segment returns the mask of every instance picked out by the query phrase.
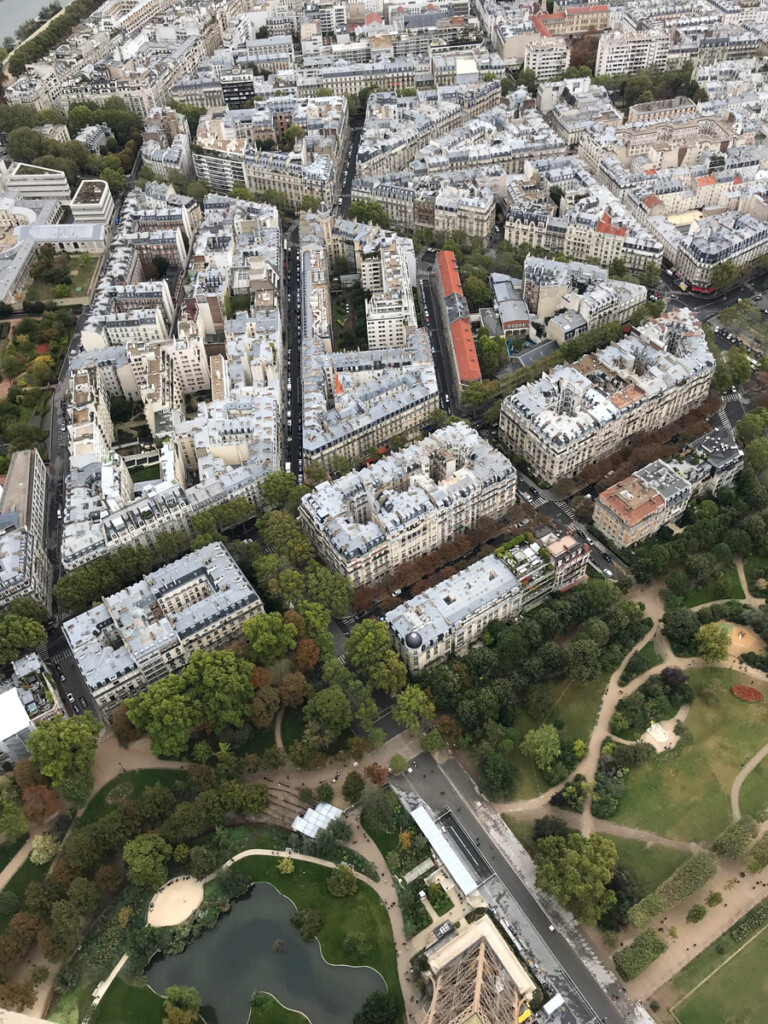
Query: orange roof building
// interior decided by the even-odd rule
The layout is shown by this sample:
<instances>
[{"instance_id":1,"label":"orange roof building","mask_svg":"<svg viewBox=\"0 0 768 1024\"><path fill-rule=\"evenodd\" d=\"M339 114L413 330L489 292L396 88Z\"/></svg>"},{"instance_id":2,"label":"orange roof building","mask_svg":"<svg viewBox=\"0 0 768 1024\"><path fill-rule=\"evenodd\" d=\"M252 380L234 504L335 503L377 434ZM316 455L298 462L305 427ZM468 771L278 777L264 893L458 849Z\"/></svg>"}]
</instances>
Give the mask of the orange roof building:
<instances>
[{"instance_id":1,"label":"orange roof building","mask_svg":"<svg viewBox=\"0 0 768 1024\"><path fill-rule=\"evenodd\" d=\"M436 266L440 288L442 321L444 329L451 339L452 364L454 383L460 386L465 386L469 383L481 380L480 368L471 328L467 303L463 291L454 253L449 250L438 252Z\"/></svg>"}]
</instances>

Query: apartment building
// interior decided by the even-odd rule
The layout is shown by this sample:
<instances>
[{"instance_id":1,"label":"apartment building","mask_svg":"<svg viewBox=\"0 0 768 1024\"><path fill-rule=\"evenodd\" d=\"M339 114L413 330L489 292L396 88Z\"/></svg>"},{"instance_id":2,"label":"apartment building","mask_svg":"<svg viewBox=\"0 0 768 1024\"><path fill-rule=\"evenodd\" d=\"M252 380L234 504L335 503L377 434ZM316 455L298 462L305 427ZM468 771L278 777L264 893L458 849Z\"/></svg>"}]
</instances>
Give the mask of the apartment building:
<instances>
[{"instance_id":1,"label":"apartment building","mask_svg":"<svg viewBox=\"0 0 768 1024\"><path fill-rule=\"evenodd\" d=\"M594 260L606 268L616 259L624 260L628 268L640 273L649 263L660 266L663 254L663 245L633 217L621 202L602 186L595 184L590 194L576 200L559 215L553 213L550 207L540 201L520 202L509 208L505 229L505 239L515 245L527 244L532 248L539 247L562 253L574 260Z\"/></svg>"},{"instance_id":2,"label":"apartment building","mask_svg":"<svg viewBox=\"0 0 768 1024\"><path fill-rule=\"evenodd\" d=\"M590 547L574 535L545 532L536 537L529 533L524 533L501 546L497 551L390 611L385 617L394 645L412 674L417 674L451 657L463 656L480 639L490 622L517 618L553 593L565 590L585 580Z\"/></svg>"},{"instance_id":3,"label":"apartment building","mask_svg":"<svg viewBox=\"0 0 768 1024\"><path fill-rule=\"evenodd\" d=\"M435 278L440 299L440 308L441 318L446 335L450 338L451 372L455 390L481 379L480 368L469 318L468 306L464 294L454 253L449 250L438 252L435 264Z\"/></svg>"},{"instance_id":4,"label":"apartment building","mask_svg":"<svg viewBox=\"0 0 768 1024\"><path fill-rule=\"evenodd\" d=\"M478 237L488 242L494 228L496 203L492 190L470 171L458 172L452 175L412 176L410 169L377 177L354 178L351 188L351 199L375 200L383 206L395 227L410 231L419 228L427 228L444 237L455 231L464 231L469 238Z\"/></svg>"},{"instance_id":5,"label":"apartment building","mask_svg":"<svg viewBox=\"0 0 768 1024\"><path fill-rule=\"evenodd\" d=\"M302 443L304 461L319 461L329 470L334 455L340 455L354 462L364 456L372 446L379 447L394 435L422 428L439 402L437 381L427 333L417 326L411 286L415 276L415 258L411 241L371 225L331 218L328 209L321 207L317 214L302 214L300 221L302 311L301 324ZM369 349L335 353L330 313L329 260L342 255L358 270L363 287L372 293L365 306Z\"/></svg>"},{"instance_id":6,"label":"apartment building","mask_svg":"<svg viewBox=\"0 0 768 1024\"><path fill-rule=\"evenodd\" d=\"M107 712L121 701L168 674L179 671L196 651L220 648L238 636L243 622L264 612L263 603L222 543L212 543L144 577L142 581L103 599L99 605L65 622L63 631L78 667L99 708Z\"/></svg>"},{"instance_id":7,"label":"apartment building","mask_svg":"<svg viewBox=\"0 0 768 1024\"><path fill-rule=\"evenodd\" d=\"M372 584L388 575L398 565L435 550L461 530L469 529L481 518L497 518L516 498L516 473L510 462L464 423L458 423L434 432L430 437L336 481L321 483L302 499L298 515L326 564L357 586Z\"/></svg>"},{"instance_id":8,"label":"apartment building","mask_svg":"<svg viewBox=\"0 0 768 1024\"><path fill-rule=\"evenodd\" d=\"M575 477L585 465L615 451L639 431L652 431L679 418L705 398L715 369L714 357L710 354L700 324L688 310L675 310L638 328L633 334L598 352L585 356L573 366L562 365L503 399L500 418L500 436L511 450L525 459L533 473L550 484L564 477Z\"/></svg>"},{"instance_id":9,"label":"apartment building","mask_svg":"<svg viewBox=\"0 0 768 1024\"><path fill-rule=\"evenodd\" d=\"M570 50L564 39L548 37L533 38L526 44L524 54L524 68L533 72L538 83L560 78L570 64Z\"/></svg>"},{"instance_id":10,"label":"apartment building","mask_svg":"<svg viewBox=\"0 0 768 1024\"><path fill-rule=\"evenodd\" d=\"M627 74L635 73L645 68L654 66L663 71L667 67L671 44L669 33L656 28L643 31L631 32L615 31L602 33L598 45L595 68L596 76Z\"/></svg>"},{"instance_id":11,"label":"apartment building","mask_svg":"<svg viewBox=\"0 0 768 1024\"><path fill-rule=\"evenodd\" d=\"M593 519L595 525L607 539L619 547L627 547L638 543L653 535L663 526L680 518L692 497L701 494L713 494L723 487L732 485L744 464L743 453L731 432L723 428L716 428L698 439L674 460L653 462L619 483L601 492L595 505Z\"/></svg>"},{"instance_id":12,"label":"apartment building","mask_svg":"<svg viewBox=\"0 0 768 1024\"><path fill-rule=\"evenodd\" d=\"M52 567L46 551L45 525L47 508L47 470L36 448L17 452L12 456L0 499L0 607L4 607L17 598L30 597L50 611L51 607Z\"/></svg>"},{"instance_id":13,"label":"apartment building","mask_svg":"<svg viewBox=\"0 0 768 1024\"><path fill-rule=\"evenodd\" d=\"M12 686L0 693L0 763L6 768L20 760L29 757L29 751L26 744L35 727L28 714L22 702L19 691Z\"/></svg>"}]
</instances>

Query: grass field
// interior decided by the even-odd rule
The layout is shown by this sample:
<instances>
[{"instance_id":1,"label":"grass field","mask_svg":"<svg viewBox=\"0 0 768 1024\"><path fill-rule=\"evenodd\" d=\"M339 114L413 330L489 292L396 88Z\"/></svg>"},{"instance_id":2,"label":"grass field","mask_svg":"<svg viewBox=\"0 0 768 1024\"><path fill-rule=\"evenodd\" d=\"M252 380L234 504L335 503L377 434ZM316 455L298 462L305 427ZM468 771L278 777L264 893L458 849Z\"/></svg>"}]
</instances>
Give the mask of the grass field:
<instances>
[{"instance_id":1,"label":"grass field","mask_svg":"<svg viewBox=\"0 0 768 1024\"><path fill-rule=\"evenodd\" d=\"M284 747L288 749L294 741L300 740L304 730L304 719L301 709L290 708L286 708L282 722L281 735Z\"/></svg>"},{"instance_id":2,"label":"grass field","mask_svg":"<svg viewBox=\"0 0 768 1024\"><path fill-rule=\"evenodd\" d=\"M319 911L323 920L323 926L318 935L324 957L329 963L340 964L367 965L379 971L401 1007L403 1003L399 982L394 941L388 916L376 892L368 884L360 883L356 895L345 899L334 898L327 890L327 878L331 869L315 864L296 861L292 875L281 875L277 869L279 858L256 856L238 861L238 867L256 881L270 882L300 909L312 907ZM364 934L370 952L364 958L356 958L343 951L343 942L352 925Z\"/></svg>"},{"instance_id":3,"label":"grass field","mask_svg":"<svg viewBox=\"0 0 768 1024\"><path fill-rule=\"evenodd\" d=\"M671 984L683 992L692 988L703 979L707 978L699 988L677 1006L675 1013L681 1024L763 1024L766 1018L766 1002L768 998L768 974L764 968L768 957L768 931L764 930L751 940L747 940L738 953L727 963L721 966L711 977L706 977L738 947L727 933L692 962ZM723 949L723 954L717 954L716 947Z\"/></svg>"},{"instance_id":4,"label":"grass field","mask_svg":"<svg viewBox=\"0 0 768 1024\"><path fill-rule=\"evenodd\" d=\"M104 785L92 798L86 807L80 819L82 823L87 824L96 820L115 807L121 797L135 797L146 788L159 782L170 786L175 780L184 778L184 772L172 769L145 769L123 773Z\"/></svg>"},{"instance_id":5,"label":"grass field","mask_svg":"<svg viewBox=\"0 0 768 1024\"><path fill-rule=\"evenodd\" d=\"M532 857L534 853L534 845L532 836L533 824L533 820L523 819L518 819L509 814L502 814L503 820ZM542 810L542 817L546 812Z\"/></svg>"},{"instance_id":6,"label":"grass field","mask_svg":"<svg viewBox=\"0 0 768 1024\"><path fill-rule=\"evenodd\" d=\"M686 724L694 739L694 743L678 753L656 756L629 774L626 791L614 820L618 822L686 841L710 840L731 822L730 789L741 765L763 745L768 731L768 708L765 703L747 704L734 698L728 690L736 683L750 683L765 691L765 684L727 668L692 669L688 678L696 695L709 679L722 686L722 693L716 704L708 705L701 699L694 700Z\"/></svg>"},{"instance_id":7,"label":"grass field","mask_svg":"<svg viewBox=\"0 0 768 1024\"><path fill-rule=\"evenodd\" d=\"M251 1009L248 1024L306 1024L307 1018L302 1014L284 1007L270 995L263 993L263 1005Z\"/></svg>"},{"instance_id":8,"label":"grass field","mask_svg":"<svg viewBox=\"0 0 768 1024\"><path fill-rule=\"evenodd\" d=\"M27 834L14 841L0 845L0 870L4 869L27 840L28 835Z\"/></svg>"},{"instance_id":9,"label":"grass field","mask_svg":"<svg viewBox=\"0 0 768 1024\"><path fill-rule=\"evenodd\" d=\"M615 843L619 856L619 862L639 887L643 896L653 891L685 860L688 855L680 851L661 846L649 846L641 841L606 835L605 837Z\"/></svg>"},{"instance_id":10,"label":"grass field","mask_svg":"<svg viewBox=\"0 0 768 1024\"><path fill-rule=\"evenodd\" d=\"M739 807L742 814L750 816L759 821L767 820L768 816L768 758L766 758L747 776L742 785L739 797Z\"/></svg>"},{"instance_id":11,"label":"grass field","mask_svg":"<svg viewBox=\"0 0 768 1024\"><path fill-rule=\"evenodd\" d=\"M95 1014L91 1019L93 1024L162 1024L164 1017L163 1000L147 986L129 985L118 976L112 983L98 1006Z\"/></svg>"},{"instance_id":12,"label":"grass field","mask_svg":"<svg viewBox=\"0 0 768 1024\"><path fill-rule=\"evenodd\" d=\"M714 601L742 600L745 596L735 567L731 566L723 570L723 576L727 584L727 590L723 592L715 592L711 586L699 587L685 595L683 599L685 607L691 608Z\"/></svg>"},{"instance_id":13,"label":"grass field","mask_svg":"<svg viewBox=\"0 0 768 1024\"><path fill-rule=\"evenodd\" d=\"M751 555L744 559L744 570L748 586L752 574L758 571L768 579L768 558L761 555ZM750 591L753 596L763 597L764 593L750 587Z\"/></svg>"},{"instance_id":14,"label":"grass field","mask_svg":"<svg viewBox=\"0 0 768 1024\"><path fill-rule=\"evenodd\" d=\"M572 740L580 738L587 742L591 734L608 679L607 673L600 673L586 685L577 685L566 680L550 688L554 707L544 719L535 719L524 710L515 718L515 728L521 738L530 730L546 722L561 720L565 723L563 733ZM519 743L507 758L517 771L514 799L531 799L546 791L549 786L531 760L520 753ZM468 761L474 762L472 749L464 752ZM480 772L475 768L473 775L477 778Z\"/></svg>"},{"instance_id":15,"label":"grass field","mask_svg":"<svg viewBox=\"0 0 768 1024\"><path fill-rule=\"evenodd\" d=\"M56 263L62 265L68 264L72 282L69 286L69 297L87 299L90 284L98 263L93 257L88 264L81 267L76 256L70 258L61 253L56 256ZM27 290L25 298L30 301L38 301L45 302L55 300L54 285L41 281L33 281Z\"/></svg>"}]
</instances>

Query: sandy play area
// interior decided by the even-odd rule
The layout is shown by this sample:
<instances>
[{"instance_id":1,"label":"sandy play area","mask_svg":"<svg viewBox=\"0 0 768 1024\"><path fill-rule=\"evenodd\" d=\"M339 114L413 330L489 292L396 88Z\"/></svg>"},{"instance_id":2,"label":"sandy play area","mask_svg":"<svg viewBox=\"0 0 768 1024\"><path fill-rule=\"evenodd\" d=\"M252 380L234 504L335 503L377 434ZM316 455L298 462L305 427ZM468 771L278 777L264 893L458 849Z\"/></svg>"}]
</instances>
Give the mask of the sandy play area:
<instances>
[{"instance_id":1,"label":"sandy play area","mask_svg":"<svg viewBox=\"0 0 768 1024\"><path fill-rule=\"evenodd\" d=\"M153 897L148 910L148 925L155 927L165 927L179 924L186 920L190 915L203 902L203 883L190 876L182 876L166 883Z\"/></svg>"},{"instance_id":2,"label":"sandy play area","mask_svg":"<svg viewBox=\"0 0 768 1024\"><path fill-rule=\"evenodd\" d=\"M731 639L730 654L735 657L750 652L761 654L766 654L766 643L750 627L720 620L717 625L723 625L731 629Z\"/></svg>"}]
</instances>

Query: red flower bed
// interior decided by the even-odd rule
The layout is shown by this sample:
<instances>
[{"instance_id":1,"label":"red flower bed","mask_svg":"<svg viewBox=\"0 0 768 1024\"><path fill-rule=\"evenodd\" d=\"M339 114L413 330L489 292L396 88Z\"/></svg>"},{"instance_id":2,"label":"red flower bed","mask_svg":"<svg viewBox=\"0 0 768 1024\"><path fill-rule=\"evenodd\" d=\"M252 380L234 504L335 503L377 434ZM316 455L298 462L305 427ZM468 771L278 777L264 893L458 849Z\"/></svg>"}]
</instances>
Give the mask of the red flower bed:
<instances>
[{"instance_id":1,"label":"red flower bed","mask_svg":"<svg viewBox=\"0 0 768 1024\"><path fill-rule=\"evenodd\" d=\"M742 685L736 685L731 688L731 692L739 699L750 703L759 703L762 699L762 694L756 689L750 686Z\"/></svg>"}]
</instances>

